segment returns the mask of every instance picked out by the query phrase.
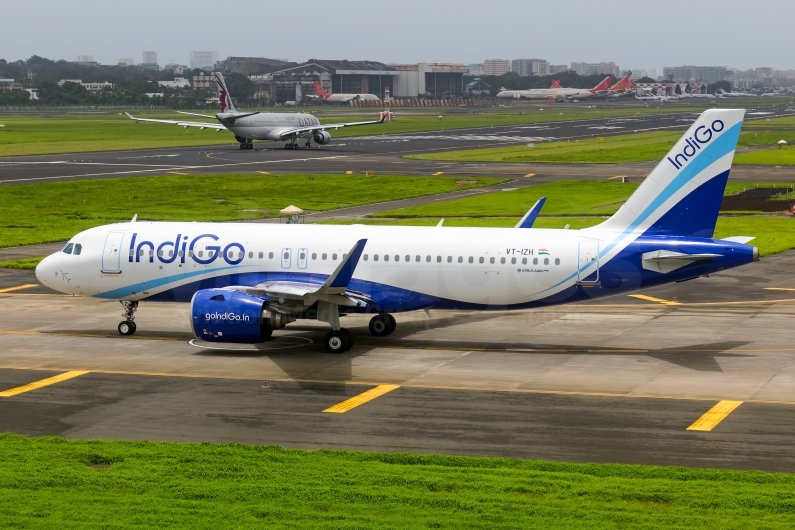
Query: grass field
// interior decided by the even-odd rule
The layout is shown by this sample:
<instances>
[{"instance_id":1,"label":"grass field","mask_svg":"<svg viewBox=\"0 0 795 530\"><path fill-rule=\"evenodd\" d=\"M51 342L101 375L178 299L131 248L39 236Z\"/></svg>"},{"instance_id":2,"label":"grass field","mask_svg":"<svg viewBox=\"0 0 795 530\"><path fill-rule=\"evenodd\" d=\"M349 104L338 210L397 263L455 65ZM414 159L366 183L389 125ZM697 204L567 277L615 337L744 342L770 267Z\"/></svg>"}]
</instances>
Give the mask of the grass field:
<instances>
[{"instance_id":1,"label":"grass field","mask_svg":"<svg viewBox=\"0 0 795 530\"><path fill-rule=\"evenodd\" d=\"M475 162L540 163L592 163L609 164L661 160L683 133L665 131L621 135L575 141L561 141L537 144L531 149L524 145L408 155L405 158L442 161ZM795 126L791 118L776 118L769 121L756 121L744 123L754 125L741 133L738 145L739 150L734 160L734 164L773 165L795 165L795 148L777 148L776 143L782 139L795 143ZM750 147L769 147L764 150L752 149L746 152L741 149Z\"/></svg>"},{"instance_id":2,"label":"grass field","mask_svg":"<svg viewBox=\"0 0 795 530\"><path fill-rule=\"evenodd\" d=\"M0 268L4 268L20 270L34 270L43 257L35 257L31 258L25 258L14 260L4 261L0 262Z\"/></svg>"},{"instance_id":3,"label":"grass field","mask_svg":"<svg viewBox=\"0 0 795 530\"><path fill-rule=\"evenodd\" d=\"M0 121L5 127L0 128L0 156L70 153L97 151L212 145L236 142L230 133L223 131L217 133L211 130L185 129L174 125L132 122L120 111L60 113L42 111L0 116ZM459 109L440 109L444 119L438 120L435 110L423 115L411 114L419 109L396 110L397 121L376 125L350 128L332 132L333 137L399 133L516 124L528 124L588 118L627 116L695 109L688 107L605 107L597 108L575 107L557 108L552 104L543 110L536 108L520 108L474 109L472 114L461 114ZM379 109L358 109L355 113L328 109L318 114L321 123L334 123L375 118ZM141 117L193 121L214 121L165 111L135 111ZM209 115L213 111L198 111Z\"/></svg>"},{"instance_id":4,"label":"grass field","mask_svg":"<svg viewBox=\"0 0 795 530\"><path fill-rule=\"evenodd\" d=\"M626 465L575 464L487 458L336 451L308 451L229 444L225 445L97 441L67 441L56 437L32 438L0 434L0 525L4 528L178 528L201 529L234 528L620 528L703 528L726 529L757 528L791 528L795 517L795 475Z\"/></svg>"},{"instance_id":5,"label":"grass field","mask_svg":"<svg viewBox=\"0 0 795 530\"><path fill-rule=\"evenodd\" d=\"M82 230L99 225L128 220L135 214L142 220L187 221L220 221L243 220L277 216L280 209L293 204L309 211L322 211L344 207L433 194L499 183L504 180L486 179L467 179L460 188L455 186L455 179L441 178L380 176L369 178L356 175L216 175L212 176L165 176L136 178L134 187L121 185L119 179L93 180L0 187L0 247L23 245L65 240Z\"/></svg>"}]
</instances>

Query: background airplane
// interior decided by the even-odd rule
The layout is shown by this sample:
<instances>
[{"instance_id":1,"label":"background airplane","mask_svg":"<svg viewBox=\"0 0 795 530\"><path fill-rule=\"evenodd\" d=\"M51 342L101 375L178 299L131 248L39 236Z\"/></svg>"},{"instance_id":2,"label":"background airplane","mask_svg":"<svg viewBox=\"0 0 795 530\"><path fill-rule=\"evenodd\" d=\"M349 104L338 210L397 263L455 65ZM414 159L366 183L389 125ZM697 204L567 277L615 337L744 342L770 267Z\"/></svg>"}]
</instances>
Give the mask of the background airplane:
<instances>
[{"instance_id":1,"label":"background airplane","mask_svg":"<svg viewBox=\"0 0 795 530\"><path fill-rule=\"evenodd\" d=\"M610 87L610 82L612 78L608 76L592 89L560 88L538 89L514 90L502 90L497 94L496 98L513 99L581 99L605 94Z\"/></svg>"},{"instance_id":2,"label":"background airplane","mask_svg":"<svg viewBox=\"0 0 795 530\"><path fill-rule=\"evenodd\" d=\"M178 111L179 113L216 119L219 123L208 123L155 119L137 118L126 112L129 118L138 121L170 124L203 129L227 130L233 133L242 150L253 149L253 140L285 141L285 149L298 149L298 138L306 140L305 147L311 147L312 140L321 145L329 144L332 136L326 131L355 126L370 125L382 123L384 119L379 120L328 124L321 124L314 115L302 113L240 112L235 108L221 73L214 73L219 90L220 112L214 116Z\"/></svg>"},{"instance_id":3,"label":"background airplane","mask_svg":"<svg viewBox=\"0 0 795 530\"><path fill-rule=\"evenodd\" d=\"M315 97L324 102L331 103L346 103L355 100L381 101L378 96L371 94L346 94L342 93L332 94L326 92L319 83L314 82L317 94Z\"/></svg>"},{"instance_id":4,"label":"background airplane","mask_svg":"<svg viewBox=\"0 0 795 530\"><path fill-rule=\"evenodd\" d=\"M512 310L567 303L627 293L662 284L685 281L759 260L758 249L746 244L752 237L712 238L743 119L744 110L716 109L704 112L614 215L597 226L580 230L527 228L543 203L539 201L515 228L475 228L345 225L160 222L129 222L91 228L72 237L62 251L45 258L36 268L36 277L45 285L63 293L121 301L126 314L117 329L125 336L135 332L134 314L140 300L189 302L194 335L208 342L259 343L297 319L318 319L332 328L323 341L328 352L341 354L352 346L354 337L341 326L341 316L352 313L374 314L369 324L372 335L387 336L397 328L393 313L435 308L458 310Z\"/></svg>"}]
</instances>

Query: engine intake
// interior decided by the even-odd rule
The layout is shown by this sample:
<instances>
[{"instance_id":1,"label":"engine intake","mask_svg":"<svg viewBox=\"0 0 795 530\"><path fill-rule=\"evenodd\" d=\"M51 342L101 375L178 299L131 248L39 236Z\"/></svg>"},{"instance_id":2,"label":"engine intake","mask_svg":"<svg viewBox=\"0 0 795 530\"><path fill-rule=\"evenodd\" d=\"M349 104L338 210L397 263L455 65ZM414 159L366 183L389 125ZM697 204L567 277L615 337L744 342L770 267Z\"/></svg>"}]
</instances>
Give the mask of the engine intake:
<instances>
[{"instance_id":1,"label":"engine intake","mask_svg":"<svg viewBox=\"0 0 795 530\"><path fill-rule=\"evenodd\" d=\"M316 133L313 138L315 142L321 145L328 144L331 140L330 134L325 131L321 131Z\"/></svg>"},{"instance_id":2,"label":"engine intake","mask_svg":"<svg viewBox=\"0 0 795 530\"><path fill-rule=\"evenodd\" d=\"M193 331L196 337L209 342L244 343L255 343L262 342L270 336L270 321L266 321L264 309L267 299L243 293L221 289L205 289L195 293L191 302L191 322Z\"/></svg>"}]
</instances>

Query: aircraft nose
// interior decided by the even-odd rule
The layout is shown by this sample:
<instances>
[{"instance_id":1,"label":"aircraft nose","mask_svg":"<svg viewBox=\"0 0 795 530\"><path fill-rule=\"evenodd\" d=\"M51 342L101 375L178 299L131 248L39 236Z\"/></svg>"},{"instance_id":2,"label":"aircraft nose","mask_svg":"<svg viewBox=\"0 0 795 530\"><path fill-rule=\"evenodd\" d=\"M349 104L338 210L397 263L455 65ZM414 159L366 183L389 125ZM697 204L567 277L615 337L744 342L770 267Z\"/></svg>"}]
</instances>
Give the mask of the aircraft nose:
<instances>
[{"instance_id":1,"label":"aircraft nose","mask_svg":"<svg viewBox=\"0 0 795 530\"><path fill-rule=\"evenodd\" d=\"M35 273L36 277L41 284L46 285L51 282L53 277L54 271L53 263L55 259L52 255L46 257L36 266Z\"/></svg>"}]
</instances>

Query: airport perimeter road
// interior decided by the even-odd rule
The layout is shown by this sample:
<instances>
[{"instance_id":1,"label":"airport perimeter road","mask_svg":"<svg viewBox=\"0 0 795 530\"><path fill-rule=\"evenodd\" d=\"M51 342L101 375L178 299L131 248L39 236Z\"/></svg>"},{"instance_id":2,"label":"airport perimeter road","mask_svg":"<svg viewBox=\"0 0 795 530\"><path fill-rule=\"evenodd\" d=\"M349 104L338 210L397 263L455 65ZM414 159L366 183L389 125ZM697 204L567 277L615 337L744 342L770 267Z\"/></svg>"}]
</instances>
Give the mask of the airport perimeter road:
<instances>
[{"instance_id":1,"label":"airport perimeter road","mask_svg":"<svg viewBox=\"0 0 795 530\"><path fill-rule=\"evenodd\" d=\"M318 343L327 330L318 323L295 323L262 346L189 343L188 305L141 304L135 338L121 338L115 332L121 310L118 303L56 295L37 285L30 272L8 271L4 286L14 273L19 288L0 293L0 430L30 434L59 434L67 437L277 443L292 447L317 447L491 455L597 462L624 462L795 471L795 354L790 323L795 315L794 251L709 277L626 296L581 304L510 313L423 312L398 315L398 332L386 339L370 337L365 316L346 316L344 325L353 331L357 345L344 355L328 355Z\"/></svg>"}]
</instances>

